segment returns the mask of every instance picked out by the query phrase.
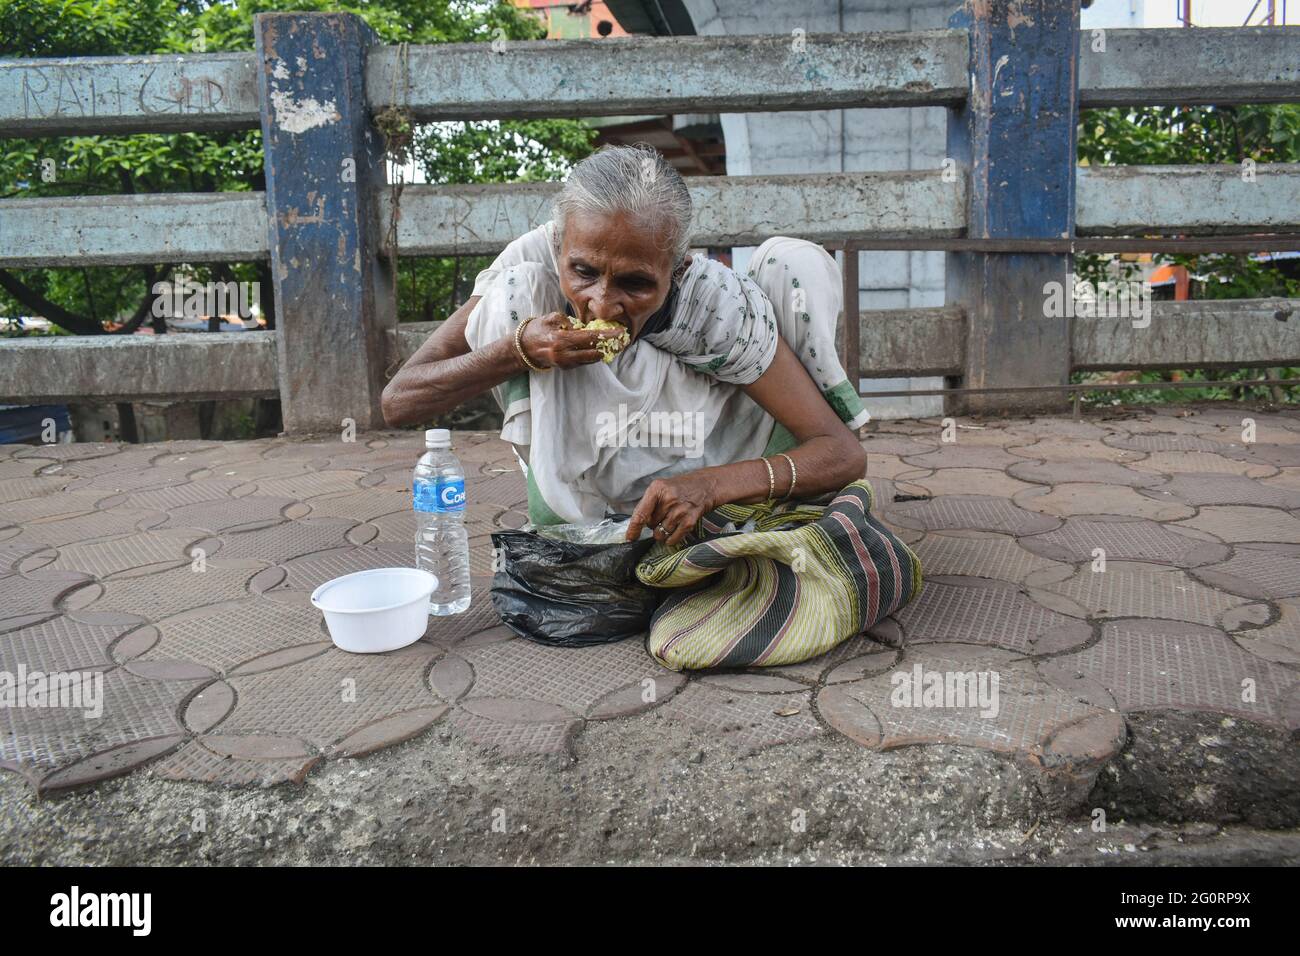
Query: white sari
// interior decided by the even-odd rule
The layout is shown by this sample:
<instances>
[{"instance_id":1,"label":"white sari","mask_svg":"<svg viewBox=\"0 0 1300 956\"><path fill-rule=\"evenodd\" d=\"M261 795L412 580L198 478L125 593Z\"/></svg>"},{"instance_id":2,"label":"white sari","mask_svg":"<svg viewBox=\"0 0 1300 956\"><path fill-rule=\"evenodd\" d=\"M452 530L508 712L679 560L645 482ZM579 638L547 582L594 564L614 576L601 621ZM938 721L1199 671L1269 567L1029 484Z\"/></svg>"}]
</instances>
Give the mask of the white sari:
<instances>
[{"instance_id":1,"label":"white sari","mask_svg":"<svg viewBox=\"0 0 1300 956\"><path fill-rule=\"evenodd\" d=\"M503 436L529 465L530 517L535 524L598 521L609 513L631 513L651 481L710 466L751 459L794 446L793 437L741 390L768 370L780 337L785 339L833 407L852 430L869 418L840 364L833 345L842 299L839 268L823 248L798 239L774 238L758 247L748 276L697 254L682 277L668 328L640 336L611 362L522 375L492 390L504 412ZM522 319L567 310L550 243L551 222L514 241L476 281L474 293L482 298L467 321L465 337L472 350L513 333Z\"/></svg>"}]
</instances>

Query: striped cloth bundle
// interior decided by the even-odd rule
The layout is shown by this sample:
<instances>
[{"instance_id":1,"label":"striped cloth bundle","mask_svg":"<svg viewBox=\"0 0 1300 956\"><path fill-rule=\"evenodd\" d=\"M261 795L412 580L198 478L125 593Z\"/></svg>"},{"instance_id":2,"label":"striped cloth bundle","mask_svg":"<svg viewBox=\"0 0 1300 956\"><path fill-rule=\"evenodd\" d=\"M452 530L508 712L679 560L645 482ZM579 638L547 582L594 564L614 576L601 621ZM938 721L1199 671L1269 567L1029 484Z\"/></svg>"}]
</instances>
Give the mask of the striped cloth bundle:
<instances>
[{"instance_id":1,"label":"striped cloth bundle","mask_svg":"<svg viewBox=\"0 0 1300 956\"><path fill-rule=\"evenodd\" d=\"M637 577L646 585L672 589L656 610L651 621L648 648L657 661L674 671L723 667L790 665L820 655L906 605L922 588L921 566L916 554L872 515L873 493L869 482L860 479L846 487L825 506L806 503L723 506L703 517L688 544L671 551L657 544L637 566ZM751 521L754 531L734 532Z\"/></svg>"}]
</instances>

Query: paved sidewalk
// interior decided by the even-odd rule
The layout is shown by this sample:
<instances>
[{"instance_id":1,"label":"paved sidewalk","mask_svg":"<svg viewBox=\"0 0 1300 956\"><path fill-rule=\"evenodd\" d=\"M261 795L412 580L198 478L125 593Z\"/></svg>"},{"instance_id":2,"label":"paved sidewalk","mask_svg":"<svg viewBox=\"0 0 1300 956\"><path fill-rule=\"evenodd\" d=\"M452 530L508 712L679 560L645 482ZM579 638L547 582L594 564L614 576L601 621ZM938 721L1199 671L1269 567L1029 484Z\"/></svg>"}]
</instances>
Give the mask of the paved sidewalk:
<instances>
[{"instance_id":1,"label":"paved sidewalk","mask_svg":"<svg viewBox=\"0 0 1300 956\"><path fill-rule=\"evenodd\" d=\"M356 758L434 729L500 755L565 754L598 723L655 719L747 754L795 742L841 738L878 751L910 744L955 744L1006 754L1048 775L1076 805L1129 739L1127 723L1151 713L1197 712L1285 734L1300 728L1300 413L1270 414L1211 406L1071 419L893 422L870 426L863 438L883 517L921 555L925 590L899 617L802 665L737 673L679 675L658 667L636 640L582 650L547 648L516 638L497 619L490 604L490 532L525 522L525 487L507 445L487 433L456 433L454 446L471 474L467 488L474 594L469 613L433 621L422 641L405 650L377 657L335 650L307 597L316 585L348 571L413 563L410 473L421 447L415 432L374 433L341 439L108 445L0 446L0 672L101 671L105 713L95 720L67 708L0 707L0 767L21 775L42 795L134 771L165 779L260 787L302 780L326 762ZM996 672L1000 702L992 717L972 708L897 706L895 674ZM1243 418L1255 422L1254 442L1243 442Z\"/></svg>"}]
</instances>

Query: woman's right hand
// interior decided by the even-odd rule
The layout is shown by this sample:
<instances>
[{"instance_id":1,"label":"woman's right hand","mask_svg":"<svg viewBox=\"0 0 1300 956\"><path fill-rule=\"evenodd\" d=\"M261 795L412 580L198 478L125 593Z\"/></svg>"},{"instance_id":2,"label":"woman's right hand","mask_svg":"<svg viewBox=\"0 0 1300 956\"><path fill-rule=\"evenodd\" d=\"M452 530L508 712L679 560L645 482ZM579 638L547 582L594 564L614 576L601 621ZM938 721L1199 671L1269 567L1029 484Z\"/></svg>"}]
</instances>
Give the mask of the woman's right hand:
<instances>
[{"instance_id":1,"label":"woman's right hand","mask_svg":"<svg viewBox=\"0 0 1300 956\"><path fill-rule=\"evenodd\" d=\"M542 316L536 317L529 321L520 338L520 345L530 361L535 365L545 367L570 368L594 363L602 360L604 356L595 344L603 338L611 338L620 335L620 330L589 331L573 328L569 316L558 312L552 312Z\"/></svg>"}]
</instances>

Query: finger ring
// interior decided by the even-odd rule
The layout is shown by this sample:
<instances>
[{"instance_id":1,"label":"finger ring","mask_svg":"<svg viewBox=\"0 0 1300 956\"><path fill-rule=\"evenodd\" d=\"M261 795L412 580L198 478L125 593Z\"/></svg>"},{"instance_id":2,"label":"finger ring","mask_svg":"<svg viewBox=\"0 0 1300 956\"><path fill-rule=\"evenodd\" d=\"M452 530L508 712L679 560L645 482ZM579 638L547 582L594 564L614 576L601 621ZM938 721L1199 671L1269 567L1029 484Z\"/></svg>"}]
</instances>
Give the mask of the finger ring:
<instances>
[{"instance_id":1,"label":"finger ring","mask_svg":"<svg viewBox=\"0 0 1300 956\"><path fill-rule=\"evenodd\" d=\"M666 535L670 533L666 527L661 523L657 525L657 530L662 533Z\"/></svg>"}]
</instances>

